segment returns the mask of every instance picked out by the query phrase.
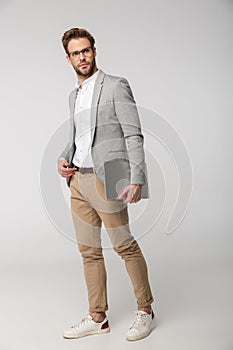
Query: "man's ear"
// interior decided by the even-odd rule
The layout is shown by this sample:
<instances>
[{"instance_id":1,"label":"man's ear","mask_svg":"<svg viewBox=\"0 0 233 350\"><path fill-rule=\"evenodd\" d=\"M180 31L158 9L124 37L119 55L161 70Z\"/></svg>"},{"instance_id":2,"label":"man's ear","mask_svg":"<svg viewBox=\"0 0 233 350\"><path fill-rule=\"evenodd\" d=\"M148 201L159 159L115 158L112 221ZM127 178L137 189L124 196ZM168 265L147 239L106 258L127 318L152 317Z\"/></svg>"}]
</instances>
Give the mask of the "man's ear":
<instances>
[{"instance_id":1,"label":"man's ear","mask_svg":"<svg viewBox=\"0 0 233 350\"><path fill-rule=\"evenodd\" d=\"M96 47L93 47L93 52L95 58L97 54L96 50Z\"/></svg>"},{"instance_id":2,"label":"man's ear","mask_svg":"<svg viewBox=\"0 0 233 350\"><path fill-rule=\"evenodd\" d=\"M69 55L66 55L66 58L69 64L71 64L71 61Z\"/></svg>"}]
</instances>

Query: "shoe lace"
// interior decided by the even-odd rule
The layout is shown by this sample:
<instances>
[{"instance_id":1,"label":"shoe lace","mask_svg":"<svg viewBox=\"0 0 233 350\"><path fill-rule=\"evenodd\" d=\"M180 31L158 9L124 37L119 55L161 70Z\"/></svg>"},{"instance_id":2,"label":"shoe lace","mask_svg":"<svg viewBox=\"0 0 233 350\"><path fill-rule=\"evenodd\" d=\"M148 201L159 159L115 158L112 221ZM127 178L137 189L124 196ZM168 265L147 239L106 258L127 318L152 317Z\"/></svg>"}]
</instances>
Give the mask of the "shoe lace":
<instances>
[{"instance_id":1,"label":"shoe lace","mask_svg":"<svg viewBox=\"0 0 233 350\"><path fill-rule=\"evenodd\" d=\"M73 325L69 328L73 329L77 329L85 325L89 322L90 322L91 319L89 315L85 316L78 324L74 325Z\"/></svg>"},{"instance_id":2,"label":"shoe lace","mask_svg":"<svg viewBox=\"0 0 233 350\"><path fill-rule=\"evenodd\" d=\"M134 328L136 329L140 328L140 326L144 325L146 320L147 315L145 314L140 313L136 311L135 313L136 315L130 328Z\"/></svg>"}]
</instances>

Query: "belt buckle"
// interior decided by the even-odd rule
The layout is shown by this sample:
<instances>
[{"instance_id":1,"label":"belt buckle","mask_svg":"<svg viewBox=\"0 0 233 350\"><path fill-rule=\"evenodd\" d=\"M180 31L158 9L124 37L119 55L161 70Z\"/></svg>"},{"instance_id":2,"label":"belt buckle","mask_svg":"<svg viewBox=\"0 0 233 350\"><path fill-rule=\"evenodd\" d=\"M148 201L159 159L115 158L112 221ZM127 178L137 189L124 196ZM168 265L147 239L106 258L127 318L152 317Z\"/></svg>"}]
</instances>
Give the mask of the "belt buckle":
<instances>
[{"instance_id":1,"label":"belt buckle","mask_svg":"<svg viewBox=\"0 0 233 350\"><path fill-rule=\"evenodd\" d=\"M81 167L82 168L79 168L80 173L83 174L85 173L85 169Z\"/></svg>"}]
</instances>

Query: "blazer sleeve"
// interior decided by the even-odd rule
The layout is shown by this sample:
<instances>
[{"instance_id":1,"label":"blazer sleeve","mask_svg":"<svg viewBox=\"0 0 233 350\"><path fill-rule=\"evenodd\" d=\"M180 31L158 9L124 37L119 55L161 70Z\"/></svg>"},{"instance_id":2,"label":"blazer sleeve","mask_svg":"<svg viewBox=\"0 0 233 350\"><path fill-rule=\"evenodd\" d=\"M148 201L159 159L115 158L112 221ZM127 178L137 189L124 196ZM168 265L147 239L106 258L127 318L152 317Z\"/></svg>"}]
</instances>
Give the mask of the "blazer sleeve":
<instances>
[{"instance_id":1,"label":"blazer sleeve","mask_svg":"<svg viewBox=\"0 0 233 350\"><path fill-rule=\"evenodd\" d=\"M117 82L114 91L114 99L115 111L121 126L124 136L126 143L130 165L131 171L131 177L130 184L145 184L145 155L143 146L144 142L144 138L141 129L141 125L137 108L132 91L128 82L126 78L120 78Z\"/></svg>"},{"instance_id":2,"label":"blazer sleeve","mask_svg":"<svg viewBox=\"0 0 233 350\"><path fill-rule=\"evenodd\" d=\"M69 162L70 156L70 152L72 147L71 142L72 133L71 118L70 119L70 125L69 140L67 144L62 152L58 158L57 161L64 159L68 162Z\"/></svg>"},{"instance_id":3,"label":"blazer sleeve","mask_svg":"<svg viewBox=\"0 0 233 350\"><path fill-rule=\"evenodd\" d=\"M74 126L74 122L73 118L71 114L71 106L70 108L71 102L71 97L73 92L71 92L71 94L69 96L69 101L70 115L69 122L70 120L69 127L69 138L68 142L66 146L60 155L57 159L57 161L63 159L64 159L69 162L71 157L71 153L72 153L74 145L73 146Z\"/></svg>"}]
</instances>

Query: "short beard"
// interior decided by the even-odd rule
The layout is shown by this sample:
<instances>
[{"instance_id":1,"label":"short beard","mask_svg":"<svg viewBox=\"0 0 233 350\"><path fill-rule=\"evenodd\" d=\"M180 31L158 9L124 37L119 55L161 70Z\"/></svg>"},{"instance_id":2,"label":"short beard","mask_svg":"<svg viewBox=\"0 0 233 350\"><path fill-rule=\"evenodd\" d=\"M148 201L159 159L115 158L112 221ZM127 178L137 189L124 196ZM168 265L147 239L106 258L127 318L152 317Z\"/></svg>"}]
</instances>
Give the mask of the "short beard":
<instances>
[{"instance_id":1,"label":"short beard","mask_svg":"<svg viewBox=\"0 0 233 350\"><path fill-rule=\"evenodd\" d=\"M76 72L78 76L87 77L87 76L91 76L94 72L96 65L95 56L92 61L91 63L90 61L90 65L89 70L86 71L86 73L81 72L78 67L74 66L73 67Z\"/></svg>"}]
</instances>

